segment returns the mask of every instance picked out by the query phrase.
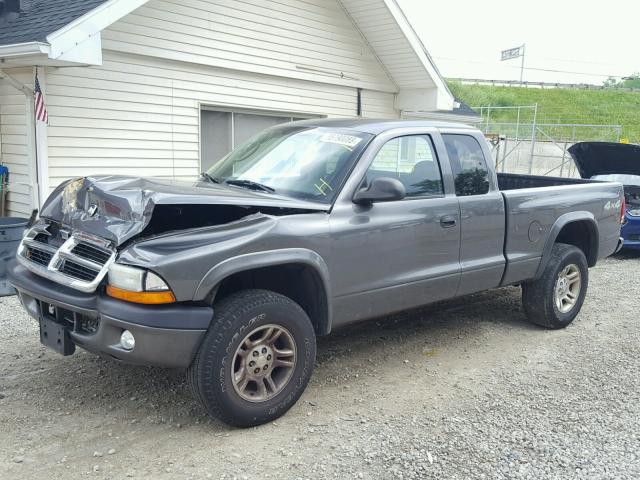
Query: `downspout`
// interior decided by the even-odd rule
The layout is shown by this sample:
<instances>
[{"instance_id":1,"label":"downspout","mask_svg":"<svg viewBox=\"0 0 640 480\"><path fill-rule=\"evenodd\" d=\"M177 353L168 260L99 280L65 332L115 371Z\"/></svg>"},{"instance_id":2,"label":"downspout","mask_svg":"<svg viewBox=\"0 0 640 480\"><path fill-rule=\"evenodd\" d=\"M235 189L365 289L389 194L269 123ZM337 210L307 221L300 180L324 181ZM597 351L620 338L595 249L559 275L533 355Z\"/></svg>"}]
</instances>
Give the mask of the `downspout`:
<instances>
[{"instance_id":1,"label":"downspout","mask_svg":"<svg viewBox=\"0 0 640 480\"><path fill-rule=\"evenodd\" d=\"M36 142L36 126L35 117L34 90L0 69L0 78L21 92L25 95L26 113L26 121L27 153L28 167L30 183L26 184L29 188L31 193L32 209L39 209L40 203Z\"/></svg>"}]
</instances>

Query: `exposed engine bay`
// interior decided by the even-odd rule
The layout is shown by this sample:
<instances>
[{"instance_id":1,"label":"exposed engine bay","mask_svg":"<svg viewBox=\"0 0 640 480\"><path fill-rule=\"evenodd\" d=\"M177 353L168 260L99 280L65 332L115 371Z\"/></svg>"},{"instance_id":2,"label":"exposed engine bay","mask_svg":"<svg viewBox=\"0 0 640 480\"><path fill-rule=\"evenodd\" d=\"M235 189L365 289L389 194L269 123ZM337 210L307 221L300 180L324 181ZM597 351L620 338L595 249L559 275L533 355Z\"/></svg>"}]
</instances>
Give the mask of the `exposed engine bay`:
<instances>
[{"instance_id":1,"label":"exposed engine bay","mask_svg":"<svg viewBox=\"0 0 640 480\"><path fill-rule=\"evenodd\" d=\"M302 201L229 186L215 185L201 181L192 182L117 176L96 176L71 180L60 185L52 194L43 207L40 217L74 231L83 231L107 240L117 247L134 238L146 238L168 232L227 224L258 214L269 216L279 216L303 213L328 211L330 207L319 203Z\"/></svg>"},{"instance_id":2,"label":"exposed engine bay","mask_svg":"<svg viewBox=\"0 0 640 480\"><path fill-rule=\"evenodd\" d=\"M228 205L157 205L146 228L140 233L139 238L145 238L173 231L229 224L257 214L276 216L288 215L308 212L303 209L292 209L273 207L239 206Z\"/></svg>"}]
</instances>

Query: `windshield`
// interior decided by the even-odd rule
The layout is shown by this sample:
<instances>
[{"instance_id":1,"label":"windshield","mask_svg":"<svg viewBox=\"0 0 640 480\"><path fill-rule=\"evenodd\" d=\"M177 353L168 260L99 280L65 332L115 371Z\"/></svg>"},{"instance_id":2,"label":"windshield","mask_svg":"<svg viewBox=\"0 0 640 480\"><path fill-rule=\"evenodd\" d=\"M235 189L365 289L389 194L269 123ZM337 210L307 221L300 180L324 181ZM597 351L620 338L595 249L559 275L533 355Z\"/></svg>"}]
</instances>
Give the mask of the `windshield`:
<instances>
[{"instance_id":1,"label":"windshield","mask_svg":"<svg viewBox=\"0 0 640 480\"><path fill-rule=\"evenodd\" d=\"M331 203L338 192L347 174L372 136L368 134L350 130L302 126L288 124L263 131L232 151L215 164L205 173L206 177L216 182L225 183L240 188L248 188L311 201Z\"/></svg>"},{"instance_id":2,"label":"windshield","mask_svg":"<svg viewBox=\"0 0 640 480\"><path fill-rule=\"evenodd\" d=\"M640 176L636 175L624 174L602 174L591 177L593 180L597 180L617 182L621 183L624 185L636 186L640 186Z\"/></svg>"}]
</instances>

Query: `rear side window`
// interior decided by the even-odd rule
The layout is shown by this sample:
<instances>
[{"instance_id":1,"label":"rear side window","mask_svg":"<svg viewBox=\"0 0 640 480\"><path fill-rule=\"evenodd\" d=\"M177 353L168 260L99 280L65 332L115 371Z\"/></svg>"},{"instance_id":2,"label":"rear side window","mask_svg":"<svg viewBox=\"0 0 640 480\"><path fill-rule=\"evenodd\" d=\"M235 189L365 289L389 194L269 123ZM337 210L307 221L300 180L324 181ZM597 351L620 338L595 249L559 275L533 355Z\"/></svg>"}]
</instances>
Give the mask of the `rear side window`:
<instances>
[{"instance_id":1,"label":"rear side window","mask_svg":"<svg viewBox=\"0 0 640 480\"><path fill-rule=\"evenodd\" d=\"M456 195L461 196L479 195L488 193L490 184L489 179L489 173L485 157L480 144L474 137L468 135L452 134L443 134L442 136L446 147L454 177Z\"/></svg>"}]
</instances>

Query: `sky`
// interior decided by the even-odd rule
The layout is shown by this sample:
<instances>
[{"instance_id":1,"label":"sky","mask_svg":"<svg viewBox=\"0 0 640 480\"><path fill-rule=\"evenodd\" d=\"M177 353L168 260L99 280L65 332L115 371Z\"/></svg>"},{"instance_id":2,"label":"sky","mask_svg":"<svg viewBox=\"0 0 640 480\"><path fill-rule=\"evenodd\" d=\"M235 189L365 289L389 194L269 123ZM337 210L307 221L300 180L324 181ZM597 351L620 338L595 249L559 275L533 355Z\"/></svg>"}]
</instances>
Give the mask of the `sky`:
<instances>
[{"instance_id":1,"label":"sky","mask_svg":"<svg viewBox=\"0 0 640 480\"><path fill-rule=\"evenodd\" d=\"M438 67L443 76L505 80L519 80L521 58L500 62L500 51L526 44L524 81L601 84L609 76L627 76L640 71L640 0L620 0L605 2L589 0L530 0L526 2L519 0L447 0L443 1L423 0L397 0Z\"/></svg>"}]
</instances>

